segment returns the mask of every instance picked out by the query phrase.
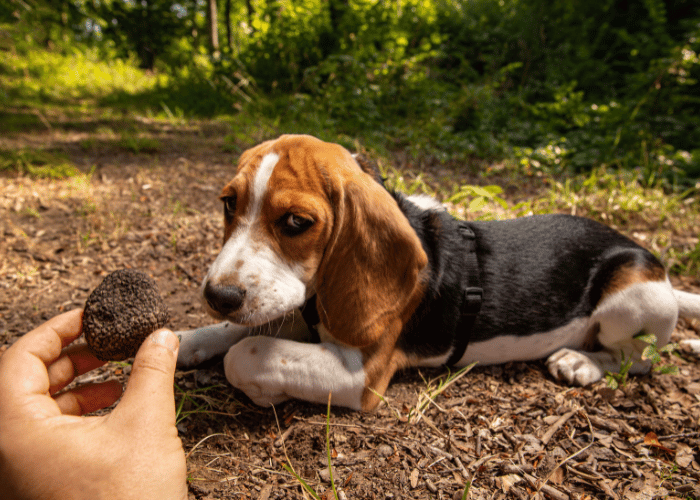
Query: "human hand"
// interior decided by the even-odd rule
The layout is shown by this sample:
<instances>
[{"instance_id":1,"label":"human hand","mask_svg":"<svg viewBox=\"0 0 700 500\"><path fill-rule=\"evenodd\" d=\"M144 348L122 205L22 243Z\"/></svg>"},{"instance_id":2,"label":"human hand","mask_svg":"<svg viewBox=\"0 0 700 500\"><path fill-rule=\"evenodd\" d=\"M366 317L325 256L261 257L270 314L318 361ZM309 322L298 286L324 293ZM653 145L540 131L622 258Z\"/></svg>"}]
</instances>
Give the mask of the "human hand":
<instances>
[{"instance_id":1,"label":"human hand","mask_svg":"<svg viewBox=\"0 0 700 500\"><path fill-rule=\"evenodd\" d=\"M23 336L0 357L0 498L8 500L21 499L187 499L185 454L175 426L173 379L178 347L178 339L168 330L160 330L149 336L137 353L123 398L111 413L105 416L80 416L111 405L122 394L121 383L114 381L84 386L59 394L74 378L104 364L89 352L86 345L64 348L80 335L82 310L75 310L56 317Z\"/></svg>"}]
</instances>

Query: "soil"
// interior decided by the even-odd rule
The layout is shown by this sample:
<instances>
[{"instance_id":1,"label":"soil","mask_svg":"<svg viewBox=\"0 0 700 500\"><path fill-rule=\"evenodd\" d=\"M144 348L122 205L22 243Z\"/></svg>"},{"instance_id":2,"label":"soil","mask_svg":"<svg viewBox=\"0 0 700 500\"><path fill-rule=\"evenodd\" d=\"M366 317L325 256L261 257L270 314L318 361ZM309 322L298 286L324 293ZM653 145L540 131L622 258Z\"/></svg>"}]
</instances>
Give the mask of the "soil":
<instances>
[{"instance_id":1,"label":"soil","mask_svg":"<svg viewBox=\"0 0 700 500\"><path fill-rule=\"evenodd\" d=\"M176 373L178 428L188 456L190 499L240 499L313 498L304 485L320 498L377 499L397 498L476 499L605 499L700 498L700 358L683 346L674 355L663 360L679 367L679 375L653 374L631 378L621 389L611 390L602 382L581 389L555 383L541 361L471 369L428 402L424 397L447 380L448 369L409 370L397 375L386 395L386 403L371 414L332 408L327 420L327 407L294 400L271 408L259 408L225 382L220 359L193 370ZM170 328L185 329L210 323L199 303L199 283L218 252L223 234L219 190L231 178L237 154L223 140L230 126L210 122L179 126L141 120L139 130L158 140L156 151L134 154L114 140L114 132L101 129L97 123L68 124L0 137L0 148L36 147L58 149L91 176L60 180L41 180L8 173L0 177L0 354L19 336L59 312L83 306L88 294L108 272L122 268L142 269L156 280L171 311ZM82 377L81 382L128 378L129 364L114 363ZM673 341L698 337L699 324L680 319ZM698 277L675 276L671 279L676 287L700 293ZM636 224L635 236L663 231L662 226ZM427 167L423 178L440 178L449 167ZM395 164L410 174L403 160ZM528 186L531 195L541 188Z\"/></svg>"}]
</instances>

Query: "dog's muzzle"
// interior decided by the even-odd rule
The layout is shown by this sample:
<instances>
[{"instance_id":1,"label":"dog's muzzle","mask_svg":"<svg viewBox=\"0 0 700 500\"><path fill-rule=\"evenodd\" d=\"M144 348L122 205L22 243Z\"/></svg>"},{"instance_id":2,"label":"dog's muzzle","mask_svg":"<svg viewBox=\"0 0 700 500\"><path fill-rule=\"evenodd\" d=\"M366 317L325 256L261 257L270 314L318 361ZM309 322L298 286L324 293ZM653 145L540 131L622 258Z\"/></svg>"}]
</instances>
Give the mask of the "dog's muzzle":
<instances>
[{"instance_id":1,"label":"dog's muzzle","mask_svg":"<svg viewBox=\"0 0 700 500\"><path fill-rule=\"evenodd\" d=\"M203 296L210 308L219 314L225 317L230 315L241 309L246 294L246 290L234 285L215 285L209 282L205 286L203 292Z\"/></svg>"}]
</instances>

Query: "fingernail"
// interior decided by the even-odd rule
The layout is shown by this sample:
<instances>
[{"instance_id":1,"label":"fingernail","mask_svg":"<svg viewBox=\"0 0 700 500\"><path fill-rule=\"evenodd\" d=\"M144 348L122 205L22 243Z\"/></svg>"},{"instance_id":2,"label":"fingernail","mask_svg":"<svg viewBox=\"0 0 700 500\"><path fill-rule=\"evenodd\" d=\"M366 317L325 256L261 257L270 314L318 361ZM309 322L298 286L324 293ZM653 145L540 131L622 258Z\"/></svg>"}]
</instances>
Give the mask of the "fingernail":
<instances>
[{"instance_id":1,"label":"fingernail","mask_svg":"<svg viewBox=\"0 0 700 500\"><path fill-rule=\"evenodd\" d=\"M155 332L151 335L151 341L154 343L165 347L173 352L175 352L179 346L178 338L174 335L172 331L166 329L162 329Z\"/></svg>"}]
</instances>

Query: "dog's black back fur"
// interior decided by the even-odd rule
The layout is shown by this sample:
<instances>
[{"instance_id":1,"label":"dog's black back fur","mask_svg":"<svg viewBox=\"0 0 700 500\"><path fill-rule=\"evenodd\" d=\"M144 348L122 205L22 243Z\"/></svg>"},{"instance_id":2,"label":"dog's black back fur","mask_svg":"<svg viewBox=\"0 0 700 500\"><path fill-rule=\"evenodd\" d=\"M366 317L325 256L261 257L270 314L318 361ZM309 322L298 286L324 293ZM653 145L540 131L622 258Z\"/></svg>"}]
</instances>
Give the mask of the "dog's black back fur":
<instances>
[{"instance_id":1,"label":"dog's black back fur","mask_svg":"<svg viewBox=\"0 0 700 500\"><path fill-rule=\"evenodd\" d=\"M476 235L476 247L483 298L481 310L471 331L461 328L462 284L466 272L463 240L459 228L460 222L443 210L424 210L399 193L392 193L422 242L429 259L429 282L423 300L402 333L399 345L405 352L425 356L437 356L449 351L457 335L469 335L469 343L505 335L525 336L552 330L565 325L574 319L590 315L614 272L622 265L639 263L646 266L662 266L655 257L629 239L606 226L589 219L561 214L533 216L502 221L474 222L467 223Z\"/></svg>"}]
</instances>

